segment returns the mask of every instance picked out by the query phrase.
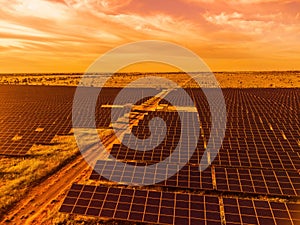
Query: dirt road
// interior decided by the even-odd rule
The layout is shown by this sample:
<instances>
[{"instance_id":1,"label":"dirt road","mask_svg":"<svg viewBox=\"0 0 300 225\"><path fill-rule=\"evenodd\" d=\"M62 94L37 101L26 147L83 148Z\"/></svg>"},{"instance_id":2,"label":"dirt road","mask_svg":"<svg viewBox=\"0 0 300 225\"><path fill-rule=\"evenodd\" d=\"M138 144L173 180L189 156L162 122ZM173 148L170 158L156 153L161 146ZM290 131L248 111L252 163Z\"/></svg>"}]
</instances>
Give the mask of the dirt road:
<instances>
[{"instance_id":1,"label":"dirt road","mask_svg":"<svg viewBox=\"0 0 300 225\"><path fill-rule=\"evenodd\" d=\"M53 203L61 202L63 196L67 191L72 183L83 179L90 174L89 172L91 169L82 156L80 155L72 162L66 166L57 173L51 176L40 184L30 190L28 194L9 212L2 223L6 222L6 224L31 224L38 221L39 217L43 215ZM88 157L95 158L96 156L91 153Z\"/></svg>"}]
</instances>

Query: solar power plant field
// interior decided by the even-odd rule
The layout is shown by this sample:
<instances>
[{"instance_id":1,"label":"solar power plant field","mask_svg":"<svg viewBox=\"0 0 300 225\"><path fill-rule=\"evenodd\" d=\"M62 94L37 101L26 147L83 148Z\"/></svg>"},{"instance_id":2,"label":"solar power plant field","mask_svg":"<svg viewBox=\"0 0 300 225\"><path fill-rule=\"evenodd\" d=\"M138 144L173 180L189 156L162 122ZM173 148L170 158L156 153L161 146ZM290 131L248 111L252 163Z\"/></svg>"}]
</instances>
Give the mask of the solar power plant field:
<instances>
[{"instance_id":1,"label":"solar power plant field","mask_svg":"<svg viewBox=\"0 0 300 225\"><path fill-rule=\"evenodd\" d=\"M300 98L299 89L223 89L227 108L227 128L222 147L216 158L211 160L211 166L200 173L199 168L200 160L205 150L211 127L211 117L208 104L202 91L197 89L187 89L188 92L195 102L199 115L201 129L198 145L190 160L180 171L176 172L182 163L180 154L177 161L169 161L166 169L176 174L168 179L165 172L157 167L148 176L140 178L138 173L133 176L145 180L153 178L158 174L167 180L147 187L131 187L109 181L109 177L100 176L109 171L120 175L121 180L128 180L125 169L108 160L98 160L89 179L98 181L98 185L92 185L73 184L60 209L61 212L114 219L124 221L166 224L294 224L300 224L300 207L298 203L300 191L300 177L299 109ZM150 134L148 124L151 118L158 116L165 120L167 125L167 136L154 150L138 151L128 148L127 144L134 145L129 135L125 135L121 144L114 144L110 152L113 157L128 164L142 166L156 163L167 158L180 143L180 121L177 112L171 111L167 101L162 100L163 107L158 111L138 111L145 116L131 130L138 137L145 140ZM187 110L184 114L190 124L190 129L195 129L193 121L195 112L191 112ZM161 126L156 126L155 134L159 135L162 130ZM173 98L179 97L174 91L168 94ZM186 101L183 97L180 101L184 107ZM182 149L181 154L188 154Z\"/></svg>"},{"instance_id":2,"label":"solar power plant field","mask_svg":"<svg viewBox=\"0 0 300 225\"><path fill-rule=\"evenodd\" d=\"M158 125L150 133L149 126L150 118L161 117L167 124L166 138L153 149L141 152L126 145L139 147L129 135L125 134L121 143L114 143L109 150L111 155L107 159L99 158L89 178L89 184L73 183L60 208L60 212L75 215L82 215L114 220L121 225L124 220L134 223L167 224L220 224L224 225L243 224L269 224L296 225L300 224L300 126L299 120L300 110L300 89L222 89L225 98L227 111L227 126L223 143L218 155L214 158L207 154L208 163L212 164L203 171L199 171L199 165L208 143L211 130L211 112L204 94L200 89L186 89L195 103L197 113L186 106L187 100L179 95L175 89L169 93L170 98L179 98L179 107L184 120L188 124L190 129L187 133L197 129L195 120L199 119L200 129L199 140L194 153L190 156L180 141L181 129L181 122L178 114L168 101L160 100L160 104L151 109L152 99L148 97L137 103L138 107L131 112L133 123L132 131L138 138L146 140L151 134L155 136L163 135L162 126ZM23 157L34 144L50 145L55 135L71 134L72 122L72 107L75 88L71 87L23 86L0 86L0 157ZM125 181L129 178L122 168L109 158L111 157L127 164L141 166L154 165L174 153L176 146L181 147L176 161L167 161L167 171L155 167L146 177L134 176L145 181L157 177L167 178L150 186L129 186L121 182L117 183L104 176L107 170L120 175L120 179ZM120 89L114 88L104 88L99 96L96 111L96 127L111 129L110 118L111 108L106 106L112 105L115 97ZM163 90L157 89L145 89L145 93L155 96ZM86 110L90 98L76 99L82 102L82 110ZM91 127L89 119L82 118L82 128ZM174 171L174 175L169 178L165 177L168 171ZM181 159L190 158L188 163ZM130 182L135 183L134 177ZM130 95L123 99L130 99ZM129 103L124 100L123 105Z\"/></svg>"}]
</instances>

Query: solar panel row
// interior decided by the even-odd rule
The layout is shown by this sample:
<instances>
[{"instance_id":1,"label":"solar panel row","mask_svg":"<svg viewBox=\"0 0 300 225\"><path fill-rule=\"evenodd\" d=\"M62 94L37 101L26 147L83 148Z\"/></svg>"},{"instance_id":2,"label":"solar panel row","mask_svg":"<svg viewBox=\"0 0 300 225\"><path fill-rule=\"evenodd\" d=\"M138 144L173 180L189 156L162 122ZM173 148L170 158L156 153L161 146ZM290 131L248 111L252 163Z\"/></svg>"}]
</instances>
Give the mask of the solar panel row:
<instances>
[{"instance_id":1,"label":"solar panel row","mask_svg":"<svg viewBox=\"0 0 300 225\"><path fill-rule=\"evenodd\" d=\"M298 171L273 170L259 169L235 168L216 167L215 170L216 178L217 190L224 191L238 192L249 193L264 194L273 195L277 195L300 196L300 177Z\"/></svg>"},{"instance_id":2,"label":"solar panel row","mask_svg":"<svg viewBox=\"0 0 300 225\"><path fill-rule=\"evenodd\" d=\"M61 212L91 216L96 216L120 220L126 220L136 222L142 222L166 224L222 224L219 199L220 198L223 204L225 215L225 222L230 225L239 224L259 224L264 225L268 224L287 225L295 225L300 223L300 204L279 202L265 200L219 197L185 193L164 192L151 190L142 190L123 188L100 186L97 187L85 185L73 184L64 201L60 209Z\"/></svg>"},{"instance_id":3,"label":"solar panel row","mask_svg":"<svg viewBox=\"0 0 300 225\"><path fill-rule=\"evenodd\" d=\"M155 180L164 177L165 179L164 181L156 184L156 186L189 189L196 189L211 190L213 189L211 168L210 167L204 171L200 172L198 166L187 165L183 167L178 164L168 164L165 170L160 169L156 164L155 169L151 169L151 171L145 171L148 175L133 173L135 174L126 174L126 170L125 167L118 167L116 162L112 161L102 160L98 160L92 173L91 174L89 179L93 180L108 181L112 180L110 176L117 176L120 178L120 182L123 183L127 182L131 180L130 182L134 183L134 177L144 177L144 183L147 179L150 180ZM131 162L127 164L131 164L145 167L146 163L141 163ZM174 174L174 176L167 178L167 173ZM104 177L101 175L107 175ZM109 174L106 172L109 171Z\"/></svg>"},{"instance_id":4,"label":"solar panel row","mask_svg":"<svg viewBox=\"0 0 300 225\"><path fill-rule=\"evenodd\" d=\"M236 224L262 224L291 225L295 225L300 223L300 204L292 203L274 202L263 200L256 200L233 198L223 198L224 207L226 224L232 225Z\"/></svg>"},{"instance_id":5,"label":"solar panel row","mask_svg":"<svg viewBox=\"0 0 300 225\"><path fill-rule=\"evenodd\" d=\"M149 190L138 190L126 188L122 188L99 186L98 187L85 185L73 184L64 201L60 209L61 212L93 216L100 216L100 217L140 222L167 224L192 224L190 225L205 224L210 225L217 224L221 225L219 202L218 197L194 195L196 194L164 192Z\"/></svg>"},{"instance_id":6,"label":"solar panel row","mask_svg":"<svg viewBox=\"0 0 300 225\"><path fill-rule=\"evenodd\" d=\"M214 169L216 180L216 190L220 191L248 193L268 195L289 196L300 196L300 177L298 171L272 170L254 169L236 168L214 167ZM156 165L154 170L144 172L148 175L140 174L126 174L125 171L126 171L125 167L117 167L115 162L111 161L98 160L94 169L90 177L91 180L96 180L107 181L111 180L111 176L118 175L120 182L127 182L134 177L144 177L144 179L149 179L165 177L165 181L157 184L157 186L174 187L187 189L202 190L213 190L212 171L211 166L204 171L200 172L198 166L188 165L184 166L181 170L180 164L169 164L165 171L160 171ZM139 163L132 161L134 162L126 162L133 165L144 166L148 163ZM167 178L168 173L174 174L174 176ZM105 172L109 170L109 174ZM134 180L130 181L134 183Z\"/></svg>"}]
</instances>

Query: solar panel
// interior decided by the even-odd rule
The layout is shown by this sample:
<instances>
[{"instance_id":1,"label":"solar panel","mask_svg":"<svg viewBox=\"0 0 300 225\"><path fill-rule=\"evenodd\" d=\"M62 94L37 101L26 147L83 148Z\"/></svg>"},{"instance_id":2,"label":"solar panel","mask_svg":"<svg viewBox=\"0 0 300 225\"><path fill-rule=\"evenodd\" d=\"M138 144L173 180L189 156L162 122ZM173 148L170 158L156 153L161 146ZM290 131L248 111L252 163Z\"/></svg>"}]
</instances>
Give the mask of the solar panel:
<instances>
[{"instance_id":1,"label":"solar panel","mask_svg":"<svg viewBox=\"0 0 300 225\"><path fill-rule=\"evenodd\" d=\"M177 193L146 190L138 190L126 188L122 188L99 186L98 187L85 185L73 184L64 201L60 209L61 212L117 219L140 222L167 224L221 224L219 202L218 197L204 196L186 193Z\"/></svg>"},{"instance_id":2,"label":"solar panel","mask_svg":"<svg viewBox=\"0 0 300 225\"><path fill-rule=\"evenodd\" d=\"M299 216L300 210L300 204L294 203L289 203L269 201L265 200L230 198L223 198L225 216L226 224L240 224L244 223L251 224L280 224L284 225L295 224L299 224L300 220Z\"/></svg>"},{"instance_id":3,"label":"solar panel","mask_svg":"<svg viewBox=\"0 0 300 225\"><path fill-rule=\"evenodd\" d=\"M121 161L136 161L152 163L156 163L166 159L171 154L173 153L174 147L170 146L168 146L156 147L155 149L147 151L137 151L124 146L125 145L115 144L112 148L110 154L115 158ZM193 164L199 165L201 157L202 156L204 151L204 147L203 146L201 147L197 147L189 162ZM180 155L176 158L178 158L177 162L172 161L168 161L168 163L175 163L179 164L186 163L181 161L180 158L185 158L189 153L185 151L186 152L180 152ZM198 146L202 144L199 142Z\"/></svg>"},{"instance_id":4,"label":"solar panel","mask_svg":"<svg viewBox=\"0 0 300 225\"><path fill-rule=\"evenodd\" d=\"M162 182L157 183L156 186L179 188L188 189L193 189L197 190L200 189L211 190L213 189L211 168L209 167L204 171L199 172L199 166L187 165L180 169L180 164L168 164L168 165L165 171L160 171L157 166L154 171L149 172L143 179L151 179L155 178L157 173L159 178L162 176L166 177L168 172L169 172L175 175L171 177ZM126 182L133 177L139 176L138 174L134 174L129 176L125 174L125 167L117 167L116 165L117 163L113 161L98 160L92 173L89 179L94 180L106 181L110 181L112 177L104 177L100 174L107 174L106 172L109 168L109 172L113 175L119 174L121 184L122 182ZM138 166L144 166L148 163L141 163L131 162L128 164L132 164ZM163 174L160 173L163 172Z\"/></svg>"},{"instance_id":5,"label":"solar panel","mask_svg":"<svg viewBox=\"0 0 300 225\"><path fill-rule=\"evenodd\" d=\"M249 193L264 194L268 195L293 196L298 196L300 192L297 188L299 187L300 181L300 177L298 171L294 170L289 171L281 170L275 170L277 171L271 169L267 170L263 169L243 168L235 168L215 167L217 190L224 191L228 191Z\"/></svg>"}]
</instances>

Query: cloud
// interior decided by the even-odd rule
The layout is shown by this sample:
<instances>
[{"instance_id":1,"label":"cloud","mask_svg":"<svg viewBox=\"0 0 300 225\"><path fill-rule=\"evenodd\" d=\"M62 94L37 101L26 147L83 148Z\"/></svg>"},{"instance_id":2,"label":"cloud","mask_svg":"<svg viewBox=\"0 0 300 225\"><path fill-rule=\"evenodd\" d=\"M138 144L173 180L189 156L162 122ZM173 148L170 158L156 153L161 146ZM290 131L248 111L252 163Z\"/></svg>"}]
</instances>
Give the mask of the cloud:
<instances>
[{"instance_id":1,"label":"cloud","mask_svg":"<svg viewBox=\"0 0 300 225\"><path fill-rule=\"evenodd\" d=\"M229 24L233 21L237 21L236 20L241 18L244 16L240 13L236 12L229 14L223 12L217 15L212 15L208 14L208 13L204 15L204 18L208 21L215 24L220 25Z\"/></svg>"},{"instance_id":2,"label":"cloud","mask_svg":"<svg viewBox=\"0 0 300 225\"><path fill-rule=\"evenodd\" d=\"M193 23L179 19L175 19L175 18L165 14L159 14L148 16L132 15L124 14L120 14L115 16L109 16L111 21L133 29L138 32L141 32L148 35L148 37L152 36L153 37L166 37L170 38L172 35L176 35L176 37L186 35L192 35L196 32L193 27Z\"/></svg>"},{"instance_id":3,"label":"cloud","mask_svg":"<svg viewBox=\"0 0 300 225\"><path fill-rule=\"evenodd\" d=\"M196 51L202 57L214 58L215 61L236 58L259 57L263 51L268 52L269 58L278 53L284 53L288 59L288 53L299 49L300 15L292 1L284 0L280 1L258 0L219 0L164 0L163 8L159 4L160 0L23 0L0 0L1 5L0 12L0 45L2 62L10 60L22 62L25 69L31 62L34 69L36 64L40 65L39 69L43 66L51 69L55 63L59 69L72 65L83 70L96 58L108 50L122 44L134 41L149 39L156 39L175 42ZM68 71L77 70L70 67ZM294 58L296 53L291 54ZM261 5L250 5L253 3ZM2 63L8 65L13 63Z\"/></svg>"},{"instance_id":4,"label":"cloud","mask_svg":"<svg viewBox=\"0 0 300 225\"><path fill-rule=\"evenodd\" d=\"M16 24L9 22L4 21L0 21L0 33L7 33L13 35L21 35L39 37L51 37L52 35L48 33L41 31L40 31L37 29L32 28Z\"/></svg>"},{"instance_id":5,"label":"cloud","mask_svg":"<svg viewBox=\"0 0 300 225\"><path fill-rule=\"evenodd\" d=\"M273 2L276 0L230 0L227 2L238 4L251 4L264 3Z\"/></svg>"},{"instance_id":6,"label":"cloud","mask_svg":"<svg viewBox=\"0 0 300 225\"><path fill-rule=\"evenodd\" d=\"M273 27L274 27L275 23L272 21L254 20L248 19L242 14L237 12L229 13L221 12L223 13L217 14L211 14L207 13L203 16L207 21L213 24L223 26L228 26L233 30L237 30L246 32L254 34L262 34L264 31L269 30Z\"/></svg>"},{"instance_id":7,"label":"cloud","mask_svg":"<svg viewBox=\"0 0 300 225\"><path fill-rule=\"evenodd\" d=\"M127 30L131 35L121 35L122 37L127 36L126 40L136 40L135 35L140 39L140 37L147 35L146 39L153 39L162 38L173 39L179 36L188 35L196 35L197 31L194 29L194 25L191 21L185 20L181 18L177 18L169 14L161 12L156 12L155 14L145 15L137 13L124 13L108 12L107 10L103 10L102 6L107 4L100 1L90 0L86 1L72 0L66 0L69 6L77 10L81 13L89 14L95 16L95 20L99 22L103 22L106 24L110 24L110 32L114 30L121 33ZM115 9L130 4L128 3L132 1L111 1L107 6L112 9ZM100 3L101 7L98 7Z\"/></svg>"},{"instance_id":8,"label":"cloud","mask_svg":"<svg viewBox=\"0 0 300 225\"><path fill-rule=\"evenodd\" d=\"M234 4L261 4L276 3L283 4L293 2L296 0L279 0L281 1L275 0L228 0L227 2Z\"/></svg>"},{"instance_id":9,"label":"cloud","mask_svg":"<svg viewBox=\"0 0 300 225\"><path fill-rule=\"evenodd\" d=\"M197 35L197 31L191 22L163 13L159 13L147 16L129 13L113 13L110 11L104 10L100 7L92 7L100 3L96 1L75 1L67 3L63 1L31 0L13 0L8 4L3 4L0 10L0 33L1 39L0 44L5 50L6 54L14 52L26 51L32 55L41 59L45 57L75 57L80 58L80 55L84 54L86 59L94 59L104 52L118 45L133 41L148 39L159 39L177 41L184 39L188 35L191 37ZM110 3L109 7L115 9L121 6L115 0L114 5ZM38 2L38 4L33 5L34 2ZM55 13L48 13L54 11Z\"/></svg>"},{"instance_id":10,"label":"cloud","mask_svg":"<svg viewBox=\"0 0 300 225\"><path fill-rule=\"evenodd\" d=\"M257 4L266 3L277 2L279 1L273 0L226 0L228 1L212 0L183 0L181 1L187 2L202 3L200 4L207 3L212 3L216 4L220 3L225 2L228 4ZM291 0L282 0L279 2L284 3L287 2L291 2Z\"/></svg>"},{"instance_id":11,"label":"cloud","mask_svg":"<svg viewBox=\"0 0 300 225\"><path fill-rule=\"evenodd\" d=\"M76 8L84 7L89 8L92 10L104 11L105 12L113 11L117 9L125 6L129 4L132 0L84 0L86 1L78 0L65 0L65 3L69 6Z\"/></svg>"},{"instance_id":12,"label":"cloud","mask_svg":"<svg viewBox=\"0 0 300 225\"><path fill-rule=\"evenodd\" d=\"M37 17L47 19L53 19L62 21L62 20L66 18L67 14L67 8L62 5L63 4L59 4L56 2L51 2L44 0L11 0L8 5L6 0L0 0L0 5L1 3L2 10L5 9L5 13L12 14L20 16L24 16Z\"/></svg>"},{"instance_id":13,"label":"cloud","mask_svg":"<svg viewBox=\"0 0 300 225\"><path fill-rule=\"evenodd\" d=\"M190 3L194 3L192 2L197 3L213 3L216 1L214 0L180 0L182 1Z\"/></svg>"}]
</instances>

